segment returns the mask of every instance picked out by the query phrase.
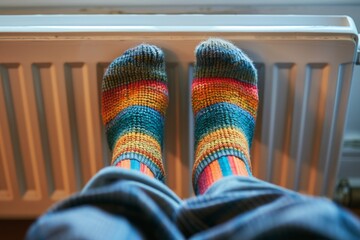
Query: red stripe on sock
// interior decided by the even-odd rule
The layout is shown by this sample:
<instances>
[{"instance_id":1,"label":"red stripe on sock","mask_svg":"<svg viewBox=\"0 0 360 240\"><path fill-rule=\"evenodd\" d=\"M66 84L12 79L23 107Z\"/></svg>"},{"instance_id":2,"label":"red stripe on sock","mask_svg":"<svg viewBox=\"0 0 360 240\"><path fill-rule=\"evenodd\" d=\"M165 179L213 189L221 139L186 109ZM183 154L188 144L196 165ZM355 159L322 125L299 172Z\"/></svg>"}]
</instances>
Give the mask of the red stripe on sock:
<instances>
[{"instance_id":1,"label":"red stripe on sock","mask_svg":"<svg viewBox=\"0 0 360 240\"><path fill-rule=\"evenodd\" d=\"M256 85L239 80L231 78L216 78L210 77L208 78L198 78L194 79L192 84L192 88L199 86L197 85L202 85L212 83L220 83L224 82L224 81L233 86L237 89L240 88L240 89L244 88L248 90L253 91L257 94L258 90L258 89L257 85Z\"/></svg>"},{"instance_id":2,"label":"red stripe on sock","mask_svg":"<svg viewBox=\"0 0 360 240\"><path fill-rule=\"evenodd\" d=\"M107 96L109 96L109 98L113 98L114 94L115 94L122 91L127 91L130 89L141 89L145 87L149 87L153 90L157 90L162 92L166 94L168 94L168 89L166 83L161 82L156 80L141 80L131 83L125 85L121 85L107 90L102 93L105 98L108 99Z\"/></svg>"}]
</instances>

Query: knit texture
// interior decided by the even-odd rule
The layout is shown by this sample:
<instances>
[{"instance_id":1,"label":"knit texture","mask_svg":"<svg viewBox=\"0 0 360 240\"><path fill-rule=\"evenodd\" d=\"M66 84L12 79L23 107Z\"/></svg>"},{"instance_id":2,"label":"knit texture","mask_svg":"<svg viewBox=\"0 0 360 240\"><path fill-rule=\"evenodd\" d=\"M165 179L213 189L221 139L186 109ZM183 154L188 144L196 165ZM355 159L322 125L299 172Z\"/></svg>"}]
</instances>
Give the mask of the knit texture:
<instances>
[{"instance_id":1,"label":"knit texture","mask_svg":"<svg viewBox=\"0 0 360 240\"><path fill-rule=\"evenodd\" d=\"M234 175L251 175L250 149L253 136L258 104L257 73L255 68L252 62L242 51L232 44L226 41L218 39L209 39L198 46L195 52L196 60L193 83L192 84L192 104L195 121L195 162L193 168L193 181L194 189L197 194L202 194L216 181L225 176Z\"/></svg>"},{"instance_id":2,"label":"knit texture","mask_svg":"<svg viewBox=\"0 0 360 240\"><path fill-rule=\"evenodd\" d=\"M112 62L104 75L102 85L102 118L105 125L107 138L109 146L112 151L112 165L118 167L127 168L139 171L147 175L158 179L164 182L164 170L161 157L163 138L164 118L168 102L168 97L167 78L165 70L165 64L163 52L155 46L143 44L128 50L121 56Z\"/></svg>"}]
</instances>

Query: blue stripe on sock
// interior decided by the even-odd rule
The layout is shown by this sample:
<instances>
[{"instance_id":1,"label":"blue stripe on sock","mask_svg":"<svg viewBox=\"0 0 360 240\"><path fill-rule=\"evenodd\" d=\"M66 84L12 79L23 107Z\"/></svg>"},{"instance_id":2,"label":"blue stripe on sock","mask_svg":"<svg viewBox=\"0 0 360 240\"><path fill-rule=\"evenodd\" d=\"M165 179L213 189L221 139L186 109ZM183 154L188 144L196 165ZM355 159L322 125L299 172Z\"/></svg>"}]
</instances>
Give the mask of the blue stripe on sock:
<instances>
[{"instance_id":1,"label":"blue stripe on sock","mask_svg":"<svg viewBox=\"0 0 360 240\"><path fill-rule=\"evenodd\" d=\"M131 169L138 170L140 171L140 162L134 159L131 159L130 161L130 165Z\"/></svg>"},{"instance_id":2,"label":"blue stripe on sock","mask_svg":"<svg viewBox=\"0 0 360 240\"><path fill-rule=\"evenodd\" d=\"M218 162L220 166L222 173L223 176L227 176L232 175L232 170L229 163L227 156L223 156L218 159Z\"/></svg>"},{"instance_id":3,"label":"blue stripe on sock","mask_svg":"<svg viewBox=\"0 0 360 240\"><path fill-rule=\"evenodd\" d=\"M205 108L201 109L195 117L195 146L197 146L199 140L209 133L219 129L229 127L233 127L238 129L244 133L246 137L249 141L249 145L251 146L255 125L255 120L251 114L238 106L230 103L217 103Z\"/></svg>"},{"instance_id":4,"label":"blue stripe on sock","mask_svg":"<svg viewBox=\"0 0 360 240\"><path fill-rule=\"evenodd\" d=\"M149 107L143 106L134 105L125 109L118 114L106 127L107 135L107 139L111 150L119 137L129 132L137 132L146 134L151 136L162 145L163 135L164 119L161 114L161 113L154 109Z\"/></svg>"}]
</instances>

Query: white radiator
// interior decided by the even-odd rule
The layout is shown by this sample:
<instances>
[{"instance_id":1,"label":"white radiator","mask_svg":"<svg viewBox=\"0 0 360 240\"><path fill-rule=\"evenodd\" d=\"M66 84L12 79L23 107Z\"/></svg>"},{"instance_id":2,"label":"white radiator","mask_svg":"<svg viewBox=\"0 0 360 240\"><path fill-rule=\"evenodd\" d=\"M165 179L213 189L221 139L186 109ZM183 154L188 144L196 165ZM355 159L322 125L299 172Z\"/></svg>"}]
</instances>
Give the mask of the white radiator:
<instances>
[{"instance_id":1,"label":"white radiator","mask_svg":"<svg viewBox=\"0 0 360 240\"><path fill-rule=\"evenodd\" d=\"M110 155L104 136L100 115L100 86L103 73L110 62L125 50L143 42L155 44L162 48L166 55L169 80L170 103L166 121L165 146L164 155L166 162L168 185L183 198L192 194L190 178L193 158L193 124L190 101L190 88L195 45L211 36L221 37L232 41L246 52L256 63L259 73L260 98L261 102L252 152L253 171L256 176L288 188L310 194L331 196L336 178L350 88L352 70L358 41L356 28L350 18L339 16L302 16L170 15L99 15L35 16L0 16L0 217L36 217L55 202L81 189L88 179L109 162Z\"/></svg>"}]
</instances>

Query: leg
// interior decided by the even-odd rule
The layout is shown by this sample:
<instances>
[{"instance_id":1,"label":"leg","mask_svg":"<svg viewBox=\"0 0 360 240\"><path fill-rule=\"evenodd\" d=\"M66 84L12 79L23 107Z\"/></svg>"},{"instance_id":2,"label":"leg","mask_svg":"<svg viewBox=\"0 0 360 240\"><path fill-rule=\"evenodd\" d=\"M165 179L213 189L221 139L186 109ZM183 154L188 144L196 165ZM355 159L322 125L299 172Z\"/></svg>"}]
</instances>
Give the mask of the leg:
<instances>
[{"instance_id":1,"label":"leg","mask_svg":"<svg viewBox=\"0 0 360 240\"><path fill-rule=\"evenodd\" d=\"M173 222L173 213L176 212L181 201L173 192L162 183L139 172L121 168L108 167L100 171L87 185L82 192L76 194L52 207L32 225L27 234L26 239L137 239L183 239L183 237Z\"/></svg>"},{"instance_id":2,"label":"leg","mask_svg":"<svg viewBox=\"0 0 360 240\"><path fill-rule=\"evenodd\" d=\"M214 183L204 194L185 201L177 213L177 226L187 238L200 239L320 239L347 239L351 240L360 239L360 221L346 210L339 207L331 201L325 198L316 198L303 195L251 177L239 176L227 176Z\"/></svg>"}]
</instances>

